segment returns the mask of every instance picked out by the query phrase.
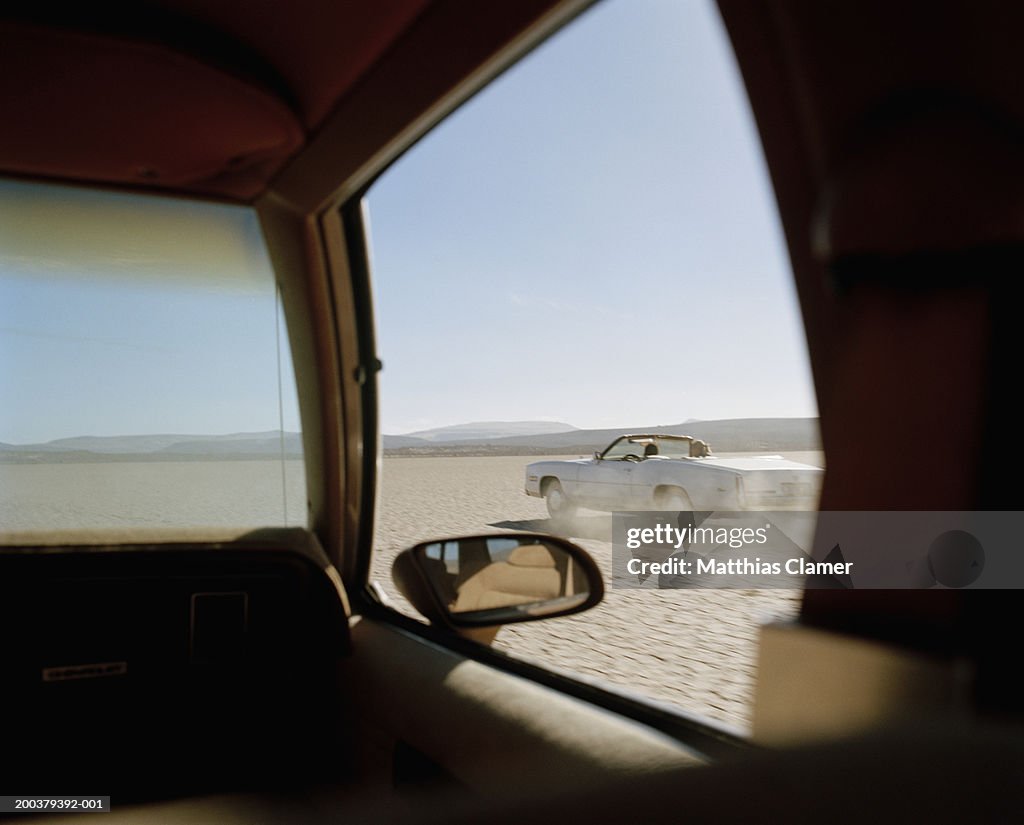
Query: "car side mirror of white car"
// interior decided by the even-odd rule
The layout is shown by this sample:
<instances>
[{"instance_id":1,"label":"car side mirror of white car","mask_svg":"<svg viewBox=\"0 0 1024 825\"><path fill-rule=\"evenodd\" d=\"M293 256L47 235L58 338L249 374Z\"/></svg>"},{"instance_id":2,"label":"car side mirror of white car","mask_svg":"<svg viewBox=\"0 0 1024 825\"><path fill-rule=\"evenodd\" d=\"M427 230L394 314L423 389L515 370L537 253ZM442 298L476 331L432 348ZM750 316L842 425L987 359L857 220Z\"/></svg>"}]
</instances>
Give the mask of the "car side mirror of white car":
<instances>
[{"instance_id":1,"label":"car side mirror of white car","mask_svg":"<svg viewBox=\"0 0 1024 825\"><path fill-rule=\"evenodd\" d=\"M579 613L598 604L604 595L603 580L595 562L585 550L561 538L534 534L493 534L440 540L420 544L401 552L393 562L392 577L401 594L433 624L480 642L491 643L502 625Z\"/></svg>"},{"instance_id":2,"label":"car side mirror of white car","mask_svg":"<svg viewBox=\"0 0 1024 825\"><path fill-rule=\"evenodd\" d=\"M601 460L601 452L599 451L595 451L593 455L594 460Z\"/></svg>"}]
</instances>

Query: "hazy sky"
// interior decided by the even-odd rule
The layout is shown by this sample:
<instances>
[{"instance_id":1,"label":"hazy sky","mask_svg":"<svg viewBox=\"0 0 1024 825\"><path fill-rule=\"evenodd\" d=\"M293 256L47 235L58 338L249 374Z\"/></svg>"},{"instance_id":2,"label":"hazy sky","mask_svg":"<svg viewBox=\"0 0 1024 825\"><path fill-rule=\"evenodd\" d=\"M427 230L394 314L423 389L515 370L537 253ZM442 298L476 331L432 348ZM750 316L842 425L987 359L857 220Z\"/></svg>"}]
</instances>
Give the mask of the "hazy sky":
<instances>
[{"instance_id":1,"label":"hazy sky","mask_svg":"<svg viewBox=\"0 0 1024 825\"><path fill-rule=\"evenodd\" d=\"M253 211L242 208L3 181L0 194L0 442L21 444L74 436L162 433L196 434L265 431L279 428L274 282ZM293 388L283 403L285 429L299 429ZM283 361L285 387L295 387L287 354Z\"/></svg>"},{"instance_id":2,"label":"hazy sky","mask_svg":"<svg viewBox=\"0 0 1024 825\"><path fill-rule=\"evenodd\" d=\"M471 420L555 419L583 427L671 424L690 418L816 415L804 336L775 205L745 93L716 9L704 0L610 0L598 5L451 116L381 178L369 193L380 349L384 363L382 409L384 432L394 433Z\"/></svg>"},{"instance_id":3,"label":"hazy sky","mask_svg":"<svg viewBox=\"0 0 1024 825\"><path fill-rule=\"evenodd\" d=\"M703 0L605 0L450 117L381 178L369 194L380 351L384 360L382 420L388 434L477 420L551 419L586 427L668 424L691 418L816 415L801 325L775 207L746 99L715 8ZM273 286L254 215L246 209L87 193L6 182L0 189L0 442L27 443L77 435L256 432L278 427ZM285 428L298 428L293 392L285 397Z\"/></svg>"}]
</instances>

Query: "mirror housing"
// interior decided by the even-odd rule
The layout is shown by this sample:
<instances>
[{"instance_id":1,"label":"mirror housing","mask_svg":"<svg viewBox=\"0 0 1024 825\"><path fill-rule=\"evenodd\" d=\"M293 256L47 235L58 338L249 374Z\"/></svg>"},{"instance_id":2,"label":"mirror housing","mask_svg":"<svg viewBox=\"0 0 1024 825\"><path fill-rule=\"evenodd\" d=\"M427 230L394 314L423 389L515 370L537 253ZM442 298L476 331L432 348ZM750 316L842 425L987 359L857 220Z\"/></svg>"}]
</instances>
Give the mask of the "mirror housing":
<instances>
[{"instance_id":1,"label":"mirror housing","mask_svg":"<svg viewBox=\"0 0 1024 825\"><path fill-rule=\"evenodd\" d=\"M392 577L401 594L432 623L488 643L502 625L580 613L599 603L603 597L604 584L596 564L586 551L568 541L554 536L516 533L469 536L422 543L401 552L393 562Z\"/></svg>"}]
</instances>

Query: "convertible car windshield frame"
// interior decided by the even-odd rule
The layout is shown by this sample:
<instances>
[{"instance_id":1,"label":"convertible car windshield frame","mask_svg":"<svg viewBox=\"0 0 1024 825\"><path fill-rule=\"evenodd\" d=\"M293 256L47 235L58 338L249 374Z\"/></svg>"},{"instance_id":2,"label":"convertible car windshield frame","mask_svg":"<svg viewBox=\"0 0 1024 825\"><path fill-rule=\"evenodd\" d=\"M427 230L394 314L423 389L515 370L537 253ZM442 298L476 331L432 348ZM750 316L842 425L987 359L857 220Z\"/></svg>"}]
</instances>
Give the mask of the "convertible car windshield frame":
<instances>
[{"instance_id":1,"label":"convertible car windshield frame","mask_svg":"<svg viewBox=\"0 0 1024 825\"><path fill-rule=\"evenodd\" d=\"M604 451L600 452L598 458L601 460L606 460L606 456L618 445L624 441L643 445L647 443L653 443L657 444L662 441L669 441L686 442L689 446L695 441L694 437L690 436L655 434L627 434L615 439Z\"/></svg>"}]
</instances>

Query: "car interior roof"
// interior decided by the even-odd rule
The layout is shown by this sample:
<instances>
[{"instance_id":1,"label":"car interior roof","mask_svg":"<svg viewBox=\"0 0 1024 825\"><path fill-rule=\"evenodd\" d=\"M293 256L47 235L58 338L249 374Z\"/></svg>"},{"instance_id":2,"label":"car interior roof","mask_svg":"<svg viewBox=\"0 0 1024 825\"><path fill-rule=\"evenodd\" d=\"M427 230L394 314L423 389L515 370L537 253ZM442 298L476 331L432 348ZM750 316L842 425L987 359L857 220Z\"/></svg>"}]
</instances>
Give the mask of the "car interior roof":
<instances>
[{"instance_id":1,"label":"car interior roof","mask_svg":"<svg viewBox=\"0 0 1024 825\"><path fill-rule=\"evenodd\" d=\"M4 7L0 14L0 96L4 101L4 128L0 134L0 173L72 182L109 184L203 195L248 202L260 195L289 159L299 153L333 110L373 70L403 49L403 38L418 25L427 27L437 51L458 51L485 32L458 29L453 3L412 0L330 3L315 0L254 4L240 1L160 0L145 2ZM488 4L493 27L510 35L554 3L549 0ZM418 82L414 75L405 79L410 87Z\"/></svg>"}]
</instances>

